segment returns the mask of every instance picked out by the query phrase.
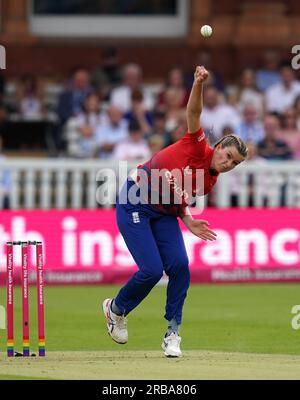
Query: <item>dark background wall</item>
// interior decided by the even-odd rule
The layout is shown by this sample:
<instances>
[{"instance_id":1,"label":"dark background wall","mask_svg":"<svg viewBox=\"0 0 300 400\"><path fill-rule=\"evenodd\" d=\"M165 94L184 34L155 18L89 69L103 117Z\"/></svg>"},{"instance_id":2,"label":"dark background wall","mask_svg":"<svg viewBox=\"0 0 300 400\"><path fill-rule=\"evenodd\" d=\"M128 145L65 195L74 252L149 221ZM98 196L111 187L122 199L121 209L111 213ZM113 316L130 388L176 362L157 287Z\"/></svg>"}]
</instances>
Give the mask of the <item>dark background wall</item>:
<instances>
[{"instance_id":1,"label":"dark background wall","mask_svg":"<svg viewBox=\"0 0 300 400\"><path fill-rule=\"evenodd\" d=\"M190 4L189 32L186 38L165 40L165 38L148 40L128 39L118 40L118 47L121 62L135 61L142 65L147 80L158 79L165 75L172 65L180 64L186 69L194 66L196 53L200 50L206 49L211 52L213 67L216 71L222 72L228 80L234 79L244 65L250 64L258 67L263 48L276 48L280 50L283 58L291 58L291 49L293 45L300 44L300 2L296 0L279 0L275 1L263 0L222 0L218 1L208 0L187 0ZM1 23L0 44L5 45L7 50L7 66L6 75L12 77L26 72L30 72L41 75L55 74L66 75L77 64L92 67L100 60L101 48L116 43L112 40L106 40L94 38L86 39L75 38L70 40L64 38L56 39L35 37L31 34L28 19L28 0L1 0ZM201 37L199 33L200 27L208 22L214 29L214 36L208 40Z\"/></svg>"}]
</instances>

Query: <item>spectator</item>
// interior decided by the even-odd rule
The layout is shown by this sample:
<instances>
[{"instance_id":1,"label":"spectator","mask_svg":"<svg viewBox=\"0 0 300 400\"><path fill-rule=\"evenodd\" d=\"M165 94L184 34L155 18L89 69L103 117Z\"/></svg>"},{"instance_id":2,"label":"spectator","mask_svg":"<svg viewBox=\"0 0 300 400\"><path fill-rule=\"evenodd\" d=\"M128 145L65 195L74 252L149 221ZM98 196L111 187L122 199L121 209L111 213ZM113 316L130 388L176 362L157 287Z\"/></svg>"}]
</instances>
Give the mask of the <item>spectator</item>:
<instances>
[{"instance_id":1,"label":"spectator","mask_svg":"<svg viewBox=\"0 0 300 400\"><path fill-rule=\"evenodd\" d=\"M275 112L281 114L285 112L285 110L293 106L296 98L300 93L300 81L295 80L295 76L294 72L289 63L282 64L280 71L281 73L281 81L278 83L270 87L266 92L266 108L268 112Z\"/></svg>"},{"instance_id":2,"label":"spectator","mask_svg":"<svg viewBox=\"0 0 300 400\"><path fill-rule=\"evenodd\" d=\"M179 118L177 125L170 133L170 144L174 144L175 143L182 138L187 131L188 130L186 118L184 117L180 119Z\"/></svg>"},{"instance_id":3,"label":"spectator","mask_svg":"<svg viewBox=\"0 0 300 400\"><path fill-rule=\"evenodd\" d=\"M164 139L161 135L157 134L153 135L148 139L149 146L151 153L151 155L152 157L161 150L165 147L165 143Z\"/></svg>"},{"instance_id":4,"label":"spectator","mask_svg":"<svg viewBox=\"0 0 300 400\"><path fill-rule=\"evenodd\" d=\"M288 145L285 141L277 138L279 137L280 125L279 118L275 115L267 114L264 119L264 123L265 139L258 143L258 155L268 160L290 160L292 157L292 152Z\"/></svg>"},{"instance_id":5,"label":"spectator","mask_svg":"<svg viewBox=\"0 0 300 400\"><path fill-rule=\"evenodd\" d=\"M240 193L242 185L241 176L238 171L232 171L230 174L231 201L231 207L237 207L241 205L239 201ZM247 145L248 151L248 155L247 159L245 163L251 162L255 162L255 164L260 165L266 164L267 162L265 159L259 156L256 144L250 141ZM255 207L255 197L254 199L255 191L255 182L253 173L247 176L248 180L248 191L247 202L246 207ZM259 185L260 187L258 191L262 192L266 189L268 181L266 174L261 174L257 176L256 185Z\"/></svg>"},{"instance_id":6,"label":"spectator","mask_svg":"<svg viewBox=\"0 0 300 400\"><path fill-rule=\"evenodd\" d=\"M110 106L107 112L107 120L105 123L98 126L96 134L96 140L97 148L96 153L97 157L102 159L106 159L111 157L115 148L116 144L121 142L128 137L128 123L123 117L122 111L118 108L114 106Z\"/></svg>"},{"instance_id":7,"label":"spectator","mask_svg":"<svg viewBox=\"0 0 300 400\"><path fill-rule=\"evenodd\" d=\"M170 132L166 130L166 118L165 113L161 111L158 111L154 113L153 118L153 127L150 131L146 136L146 139L150 140L152 136L160 136L162 139L164 144L163 147L165 147L169 145L171 140L170 136Z\"/></svg>"},{"instance_id":8,"label":"spectator","mask_svg":"<svg viewBox=\"0 0 300 400\"><path fill-rule=\"evenodd\" d=\"M201 117L201 124L206 134L210 134L211 133L213 137L212 140L215 141L219 140L221 138L223 129L229 122L232 127L235 130L241 120L235 108L227 104L221 104L219 98L219 93L216 88L210 86L205 89L204 94L204 105Z\"/></svg>"},{"instance_id":9,"label":"spectator","mask_svg":"<svg viewBox=\"0 0 300 400\"><path fill-rule=\"evenodd\" d=\"M234 133L234 129L229 125L225 125L222 130L222 137L233 134Z\"/></svg>"},{"instance_id":10,"label":"spectator","mask_svg":"<svg viewBox=\"0 0 300 400\"><path fill-rule=\"evenodd\" d=\"M280 79L279 66L280 59L278 51L270 49L265 51L263 55L263 67L256 72L256 80L257 86L260 91L264 92L268 89L273 85L280 83Z\"/></svg>"},{"instance_id":11,"label":"spectator","mask_svg":"<svg viewBox=\"0 0 300 400\"><path fill-rule=\"evenodd\" d=\"M10 187L10 171L8 170L0 170L0 209L9 209L10 207L10 201L9 197ZM2 137L0 135L0 164L5 158L2 151L3 147Z\"/></svg>"},{"instance_id":12,"label":"spectator","mask_svg":"<svg viewBox=\"0 0 300 400\"><path fill-rule=\"evenodd\" d=\"M255 107L260 117L263 115L264 109L264 98L262 94L257 88L256 83L256 79L255 72L252 68L247 68L242 72L241 81L241 88L239 96L239 106L242 110L246 104L252 103Z\"/></svg>"},{"instance_id":13,"label":"spectator","mask_svg":"<svg viewBox=\"0 0 300 400\"><path fill-rule=\"evenodd\" d=\"M151 94L146 89L142 89L142 71L140 67L136 64L129 64L124 67L122 74L122 86L116 88L112 91L110 100L111 104L118 107L125 113L130 111L132 107L131 99L133 89L141 89L143 93L144 101L144 110L152 110L154 105L154 100Z\"/></svg>"},{"instance_id":14,"label":"spectator","mask_svg":"<svg viewBox=\"0 0 300 400\"><path fill-rule=\"evenodd\" d=\"M76 116L82 112L83 105L86 98L92 92L92 88L90 84L90 76L87 70L80 68L75 70L69 88L60 95L58 106L58 115L62 124L63 124L72 116Z\"/></svg>"},{"instance_id":15,"label":"spectator","mask_svg":"<svg viewBox=\"0 0 300 400\"><path fill-rule=\"evenodd\" d=\"M166 123L165 127L167 131L171 131L172 130L177 126L178 122L181 118L185 117L186 112L185 108L182 107L182 104L181 91L177 89L173 88L168 88L165 94L165 107L166 119Z\"/></svg>"},{"instance_id":16,"label":"spectator","mask_svg":"<svg viewBox=\"0 0 300 400\"><path fill-rule=\"evenodd\" d=\"M101 95L104 100L108 100L112 89L121 84L121 68L119 62L118 53L116 48L113 47L103 48L102 54L102 58L101 62L94 70L91 75L91 81L94 87Z\"/></svg>"},{"instance_id":17,"label":"spectator","mask_svg":"<svg viewBox=\"0 0 300 400\"><path fill-rule=\"evenodd\" d=\"M282 119L282 127L280 130L278 138L286 142L292 151L294 159L300 159L300 131L297 127L296 120L296 112L294 108L290 108L283 114Z\"/></svg>"},{"instance_id":18,"label":"spectator","mask_svg":"<svg viewBox=\"0 0 300 400\"><path fill-rule=\"evenodd\" d=\"M38 93L37 84L36 78L32 75L25 75L21 78L21 82L18 89L17 94L17 102L16 100L18 111L23 118L29 120L36 119L40 119L43 114L42 103L40 98L40 94Z\"/></svg>"},{"instance_id":19,"label":"spectator","mask_svg":"<svg viewBox=\"0 0 300 400\"><path fill-rule=\"evenodd\" d=\"M55 134L55 144L58 149L64 149L65 144L62 140L62 129L67 120L72 117L79 115L82 111L84 102L87 96L92 93L92 88L90 84L90 76L87 70L81 68L77 68L74 73L70 85L60 96L58 102L57 110L57 114L59 119L58 125Z\"/></svg>"},{"instance_id":20,"label":"spectator","mask_svg":"<svg viewBox=\"0 0 300 400\"><path fill-rule=\"evenodd\" d=\"M298 96L297 97L295 101L294 107L296 116L296 121L297 129L299 129L300 131L300 95Z\"/></svg>"},{"instance_id":21,"label":"spectator","mask_svg":"<svg viewBox=\"0 0 300 400\"><path fill-rule=\"evenodd\" d=\"M147 141L143 138L143 134L140 126L137 121L131 121L129 128L129 137L121 142L118 142L112 155L112 158L116 160L126 161L137 160L143 161L148 159L152 156Z\"/></svg>"},{"instance_id":22,"label":"spectator","mask_svg":"<svg viewBox=\"0 0 300 400\"><path fill-rule=\"evenodd\" d=\"M96 136L97 127L103 124L104 117L102 113L100 113L100 100L98 94L90 94L85 100L83 110L79 115L72 117L67 121L65 129L65 136L67 144L67 152L69 156L79 158L92 158L95 152Z\"/></svg>"},{"instance_id":23,"label":"spectator","mask_svg":"<svg viewBox=\"0 0 300 400\"><path fill-rule=\"evenodd\" d=\"M169 72L167 81L165 87L165 88L158 96L158 105L157 103L158 108L160 108L165 107L166 103L166 96L167 90L171 88L176 89L180 94L181 102L180 104L182 108L185 108L188 102L189 96L189 91L186 86L184 80L184 76L183 72L180 68L176 67Z\"/></svg>"},{"instance_id":24,"label":"spectator","mask_svg":"<svg viewBox=\"0 0 300 400\"><path fill-rule=\"evenodd\" d=\"M243 109L243 116L242 120L236 129L236 133L243 141L248 142L254 143L256 144L264 139L264 130L263 125L259 119L258 120L258 115L257 110L255 106L251 104L246 104Z\"/></svg>"},{"instance_id":25,"label":"spectator","mask_svg":"<svg viewBox=\"0 0 300 400\"><path fill-rule=\"evenodd\" d=\"M239 87L235 85L228 85L225 90L225 96L227 105L228 105L234 108L238 111L239 111L239 104L240 98Z\"/></svg>"},{"instance_id":26,"label":"spectator","mask_svg":"<svg viewBox=\"0 0 300 400\"><path fill-rule=\"evenodd\" d=\"M142 131L144 135L148 133L151 129L153 122L153 117L152 112L145 110L144 105L144 99L143 92L139 89L134 89L131 94L132 107L131 110L124 115L125 118L129 123L134 120L138 121L141 127Z\"/></svg>"}]
</instances>

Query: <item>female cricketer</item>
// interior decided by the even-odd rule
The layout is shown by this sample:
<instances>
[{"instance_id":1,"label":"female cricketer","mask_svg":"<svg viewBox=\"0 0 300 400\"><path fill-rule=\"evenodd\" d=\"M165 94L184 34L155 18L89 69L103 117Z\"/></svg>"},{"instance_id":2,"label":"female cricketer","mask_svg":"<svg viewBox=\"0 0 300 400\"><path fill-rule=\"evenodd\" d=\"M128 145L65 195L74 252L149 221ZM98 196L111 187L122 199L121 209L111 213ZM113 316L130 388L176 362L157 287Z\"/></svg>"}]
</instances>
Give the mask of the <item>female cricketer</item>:
<instances>
[{"instance_id":1,"label":"female cricketer","mask_svg":"<svg viewBox=\"0 0 300 400\"><path fill-rule=\"evenodd\" d=\"M182 321L182 310L190 283L189 262L178 220L180 218L190 231L204 241L216 241L216 234L210 229L208 221L194 220L188 207L190 194L194 195L200 192L204 195L211 191L221 173L229 172L246 159L247 149L243 141L234 135L225 136L212 149L208 143L204 133L200 126L200 117L203 105L203 84L210 74L202 65L195 70L194 82L187 107L187 118L188 132L179 141L156 154L149 162L138 167L137 172L129 177L120 194L116 210L118 227L138 267L138 271L131 278L114 299L106 299L102 306L106 320L108 332L112 339L121 345L128 342L127 320L126 316L140 304L162 277L164 271L168 278L165 318L168 322L168 330L163 340L162 347L166 357L181 357L179 329ZM163 171L164 185L169 185L170 193L169 202L165 201L165 187L153 178L153 170ZM174 170L191 179L191 194L179 185L180 179L174 177ZM147 195L147 202L142 194L145 185L148 185L148 193L159 192L158 201L152 202L152 197ZM197 187L196 173L202 171L202 188ZM129 194L131 191L140 196L141 202L131 201Z\"/></svg>"}]
</instances>

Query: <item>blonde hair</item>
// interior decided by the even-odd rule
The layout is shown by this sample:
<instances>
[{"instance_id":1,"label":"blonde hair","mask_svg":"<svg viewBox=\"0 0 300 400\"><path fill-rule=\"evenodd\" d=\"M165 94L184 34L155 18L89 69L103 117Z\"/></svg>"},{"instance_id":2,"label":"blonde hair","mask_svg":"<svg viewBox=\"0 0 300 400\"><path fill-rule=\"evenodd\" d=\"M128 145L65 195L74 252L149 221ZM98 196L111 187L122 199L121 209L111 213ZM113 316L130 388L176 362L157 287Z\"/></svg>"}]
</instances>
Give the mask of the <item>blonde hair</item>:
<instances>
[{"instance_id":1,"label":"blonde hair","mask_svg":"<svg viewBox=\"0 0 300 400\"><path fill-rule=\"evenodd\" d=\"M233 146L238 150L239 154L243 156L245 158L247 158L248 154L248 149L244 141L237 136L232 134L225 136L216 143L214 147L216 148L220 143L223 149L224 148Z\"/></svg>"}]
</instances>

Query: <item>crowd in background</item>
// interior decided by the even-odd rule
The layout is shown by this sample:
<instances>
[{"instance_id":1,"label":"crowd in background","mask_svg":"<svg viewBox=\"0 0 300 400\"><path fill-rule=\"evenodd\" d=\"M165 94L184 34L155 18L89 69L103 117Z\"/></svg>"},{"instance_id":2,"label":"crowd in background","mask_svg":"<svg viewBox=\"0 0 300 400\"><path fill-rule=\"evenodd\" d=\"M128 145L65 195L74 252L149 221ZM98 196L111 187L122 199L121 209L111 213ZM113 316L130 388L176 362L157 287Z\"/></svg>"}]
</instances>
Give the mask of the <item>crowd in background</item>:
<instances>
[{"instance_id":1,"label":"crowd in background","mask_svg":"<svg viewBox=\"0 0 300 400\"><path fill-rule=\"evenodd\" d=\"M11 114L18 115L25 120L52 117L52 140L55 155L77 158L89 158L127 160L147 159L161 149L177 141L187 131L185 113L193 78L194 68L187 72L176 66L170 69L164 83L158 82L154 89L143 80L143 72L140 66L136 64L120 65L116 49L106 49L103 53L102 63L93 70L77 67L67 79L62 90L50 106L43 102L43 88L39 87L36 78L30 75L22 76L17 84L13 97L7 100L4 80L0 78L0 133L4 138L3 146L5 151L5 136L6 122ZM201 118L201 123L211 144L227 133L234 132L251 145L251 154L269 160L279 160L300 159L300 83L296 78L290 63L283 63L276 52L270 50L265 53L264 65L255 70L247 65L233 85L223 81L223 77L212 70L204 91L204 106ZM209 54L203 52L196 60L210 67Z\"/></svg>"},{"instance_id":2,"label":"crowd in background","mask_svg":"<svg viewBox=\"0 0 300 400\"><path fill-rule=\"evenodd\" d=\"M27 141L24 148L35 148L35 144L26 139L25 131L32 128L22 128L25 135L12 135L8 129L9 121L33 121L46 120L49 136L45 142L47 146L46 156L85 159L142 161L146 160L165 147L178 141L187 132L186 109L193 80L195 65L188 72L177 66L171 68L164 81L150 84L144 80L142 68L135 63L120 65L116 49L110 48L103 51L101 63L90 71L78 66L63 83L50 82L52 97L45 97L46 88L34 76L26 75L14 82L14 88L0 76L0 161L8 152L6 146L6 138L14 138L17 143ZM283 62L275 50L269 50L264 53L264 61L259 68L245 67L233 83L229 83L211 67L210 53L200 52L196 58L196 64L206 66L210 71L210 76L204 87L204 101L201 119L201 124L211 145L227 134L234 133L241 137L247 143L249 150L249 159L260 163L269 160L300 160L300 84L289 62ZM232 194L232 206L238 205L235 196L239 190L239 181L233 177L231 186ZM8 176L2 177L2 191L8 192ZM22 145L15 155L22 156Z\"/></svg>"}]
</instances>

